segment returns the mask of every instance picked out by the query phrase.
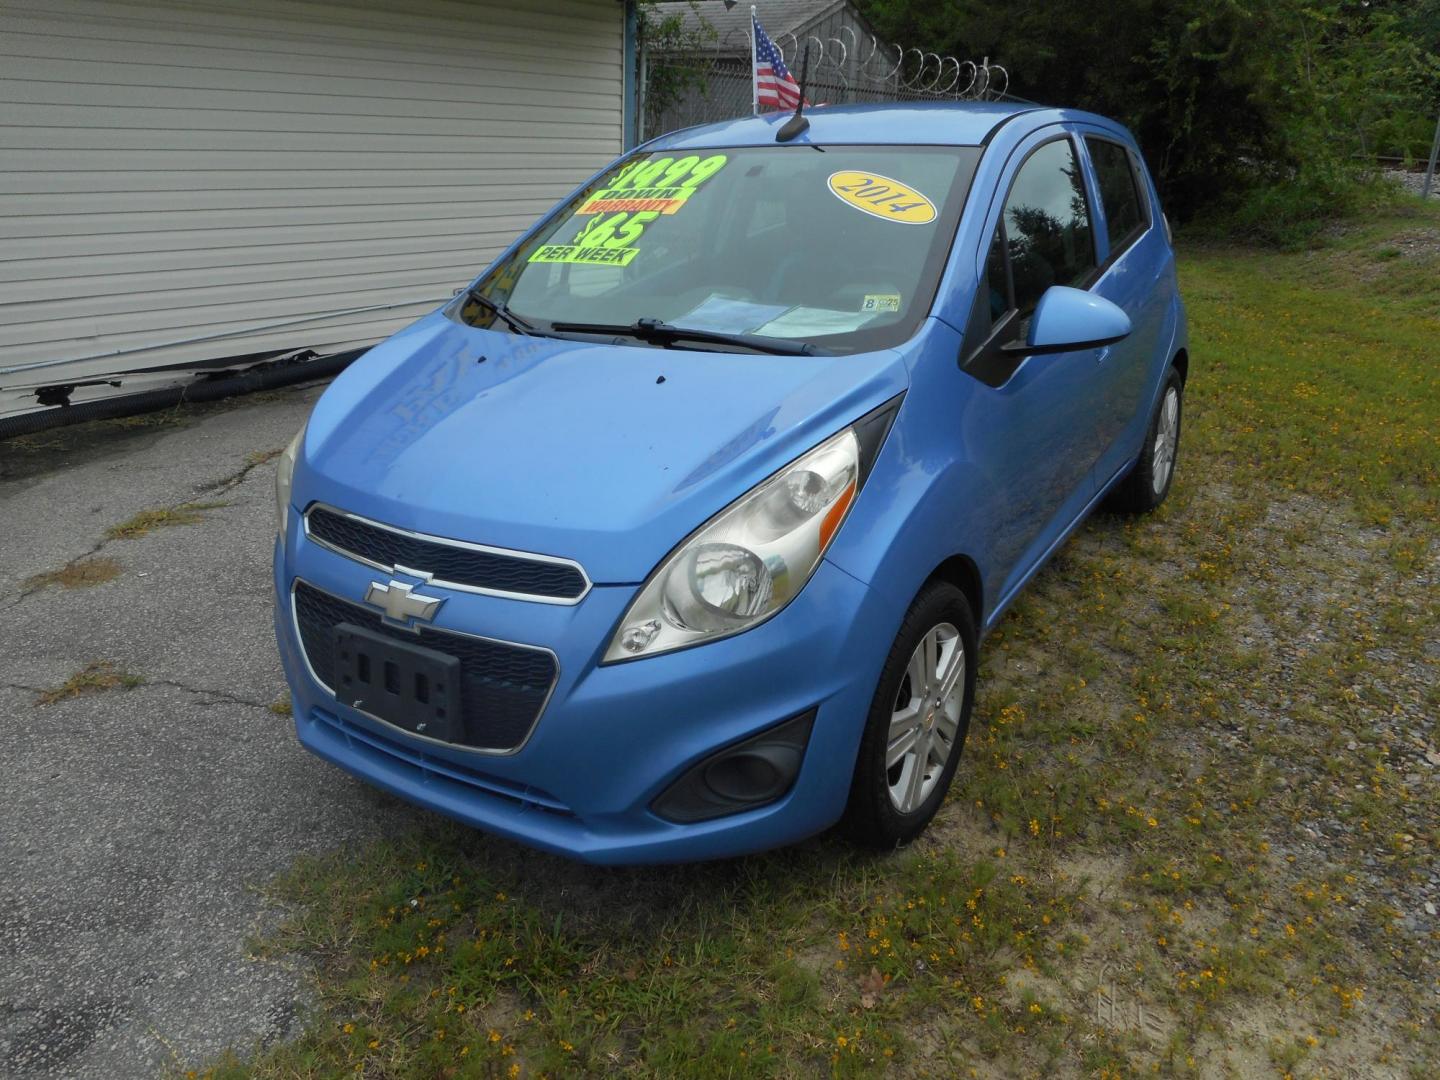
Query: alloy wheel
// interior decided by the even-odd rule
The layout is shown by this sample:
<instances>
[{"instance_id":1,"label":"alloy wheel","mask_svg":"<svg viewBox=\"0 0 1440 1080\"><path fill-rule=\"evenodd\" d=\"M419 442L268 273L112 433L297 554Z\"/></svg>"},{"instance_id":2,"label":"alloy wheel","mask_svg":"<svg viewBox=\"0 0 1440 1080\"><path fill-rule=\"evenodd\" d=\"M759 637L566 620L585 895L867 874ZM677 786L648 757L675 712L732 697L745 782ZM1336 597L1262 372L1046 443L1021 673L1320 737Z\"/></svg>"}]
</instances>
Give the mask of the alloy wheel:
<instances>
[{"instance_id":1,"label":"alloy wheel","mask_svg":"<svg viewBox=\"0 0 1440 1080\"><path fill-rule=\"evenodd\" d=\"M1152 451L1152 465L1151 472L1153 489L1157 495L1164 491L1174 464L1178 441L1179 417L1179 391L1172 385L1167 389L1161 408L1156 427L1156 434Z\"/></svg>"},{"instance_id":2,"label":"alloy wheel","mask_svg":"<svg viewBox=\"0 0 1440 1080\"><path fill-rule=\"evenodd\" d=\"M896 698L890 724L886 755L886 771L890 800L900 813L913 813L923 804L937 785L955 748L966 687L966 659L963 641L956 627L946 622L932 627L920 641L910 659Z\"/></svg>"}]
</instances>

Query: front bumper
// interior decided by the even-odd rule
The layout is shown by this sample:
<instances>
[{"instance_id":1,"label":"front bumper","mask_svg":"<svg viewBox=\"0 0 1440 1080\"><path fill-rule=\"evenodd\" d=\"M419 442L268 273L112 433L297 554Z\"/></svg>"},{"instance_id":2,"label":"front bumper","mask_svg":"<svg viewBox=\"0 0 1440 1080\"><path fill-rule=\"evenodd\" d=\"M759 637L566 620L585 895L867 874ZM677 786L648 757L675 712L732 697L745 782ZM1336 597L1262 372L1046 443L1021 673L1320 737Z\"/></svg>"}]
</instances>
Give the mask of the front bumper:
<instances>
[{"instance_id":1,"label":"front bumper","mask_svg":"<svg viewBox=\"0 0 1440 1080\"><path fill-rule=\"evenodd\" d=\"M426 588L447 595L433 626L552 649L560 669L552 694L528 740L508 755L483 753L422 740L340 703L312 677L299 648L290 606L292 582L297 576L322 590L358 601L381 573L307 540L291 512L288 543L275 545L276 631L302 745L355 775L410 801L479 828L585 861L616 864L699 860L730 856L796 842L833 824L843 811L861 733L884 656L900 619L880 595L825 561L800 596L778 615L747 633L683 651L607 666L598 663L637 586L595 586L579 605L560 606ZM814 708L816 716L798 776L788 793L772 804L728 816L684 825L662 819L649 808L655 797L709 753Z\"/></svg>"}]
</instances>

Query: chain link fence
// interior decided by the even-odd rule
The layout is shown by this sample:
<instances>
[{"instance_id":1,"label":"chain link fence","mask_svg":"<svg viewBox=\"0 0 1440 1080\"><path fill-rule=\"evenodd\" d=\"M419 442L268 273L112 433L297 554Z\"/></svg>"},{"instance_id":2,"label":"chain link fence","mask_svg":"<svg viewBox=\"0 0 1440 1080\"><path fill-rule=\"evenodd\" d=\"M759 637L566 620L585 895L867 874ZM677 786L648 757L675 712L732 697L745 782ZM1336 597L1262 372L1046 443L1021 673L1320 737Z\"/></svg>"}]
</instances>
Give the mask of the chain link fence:
<instances>
[{"instance_id":1,"label":"chain link fence","mask_svg":"<svg viewBox=\"0 0 1440 1080\"><path fill-rule=\"evenodd\" d=\"M938 100L987 100L1005 96L1009 79L1004 67L984 59L977 63L916 48L881 44L872 35L863 40L847 26L841 26L833 37L782 35L775 39L793 76L798 80L808 59L807 99L815 105ZM702 52L642 52L642 139L685 127L751 115L752 81L748 36L742 43L727 39Z\"/></svg>"}]
</instances>

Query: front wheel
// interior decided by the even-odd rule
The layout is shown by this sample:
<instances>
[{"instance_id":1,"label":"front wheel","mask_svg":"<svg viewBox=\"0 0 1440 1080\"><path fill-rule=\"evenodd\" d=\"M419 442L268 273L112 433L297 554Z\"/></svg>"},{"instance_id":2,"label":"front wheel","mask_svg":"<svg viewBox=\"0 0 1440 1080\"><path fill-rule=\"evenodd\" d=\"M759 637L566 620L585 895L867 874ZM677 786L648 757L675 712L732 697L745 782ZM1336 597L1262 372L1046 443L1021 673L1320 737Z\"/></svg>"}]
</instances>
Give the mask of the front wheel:
<instances>
[{"instance_id":1,"label":"front wheel","mask_svg":"<svg viewBox=\"0 0 1440 1080\"><path fill-rule=\"evenodd\" d=\"M883 849L905 844L919 835L938 811L955 772L968 727L973 700L978 646L974 619L964 593L949 583L931 582L920 592L908 611L884 665L862 739L843 824L844 831L859 845Z\"/></svg>"},{"instance_id":2,"label":"front wheel","mask_svg":"<svg viewBox=\"0 0 1440 1080\"><path fill-rule=\"evenodd\" d=\"M1123 512L1142 513L1155 509L1166 498L1173 479L1180 437L1183 411L1183 384L1178 370L1172 367L1169 372L1139 457L1128 476L1115 488L1108 500L1109 508Z\"/></svg>"}]
</instances>

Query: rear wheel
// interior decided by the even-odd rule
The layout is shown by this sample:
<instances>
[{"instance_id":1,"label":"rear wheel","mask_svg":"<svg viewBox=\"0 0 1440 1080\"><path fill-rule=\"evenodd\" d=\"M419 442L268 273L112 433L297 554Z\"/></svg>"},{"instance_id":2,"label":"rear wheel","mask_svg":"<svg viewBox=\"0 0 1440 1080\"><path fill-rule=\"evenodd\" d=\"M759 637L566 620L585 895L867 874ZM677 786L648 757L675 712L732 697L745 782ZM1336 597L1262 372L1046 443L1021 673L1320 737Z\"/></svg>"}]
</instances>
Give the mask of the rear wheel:
<instances>
[{"instance_id":1,"label":"rear wheel","mask_svg":"<svg viewBox=\"0 0 1440 1080\"><path fill-rule=\"evenodd\" d=\"M867 847L888 848L914 840L938 811L955 772L966 734L974 695L977 642L973 615L962 591L944 582L931 582L921 592L909 609L883 669L862 739L843 826L853 840Z\"/></svg>"},{"instance_id":2,"label":"rear wheel","mask_svg":"<svg viewBox=\"0 0 1440 1080\"><path fill-rule=\"evenodd\" d=\"M1158 507L1168 494L1174 475L1183 415L1183 384L1179 372L1171 367L1147 433L1146 441L1131 472L1113 491L1107 502L1109 508L1122 512L1143 513Z\"/></svg>"}]
</instances>

